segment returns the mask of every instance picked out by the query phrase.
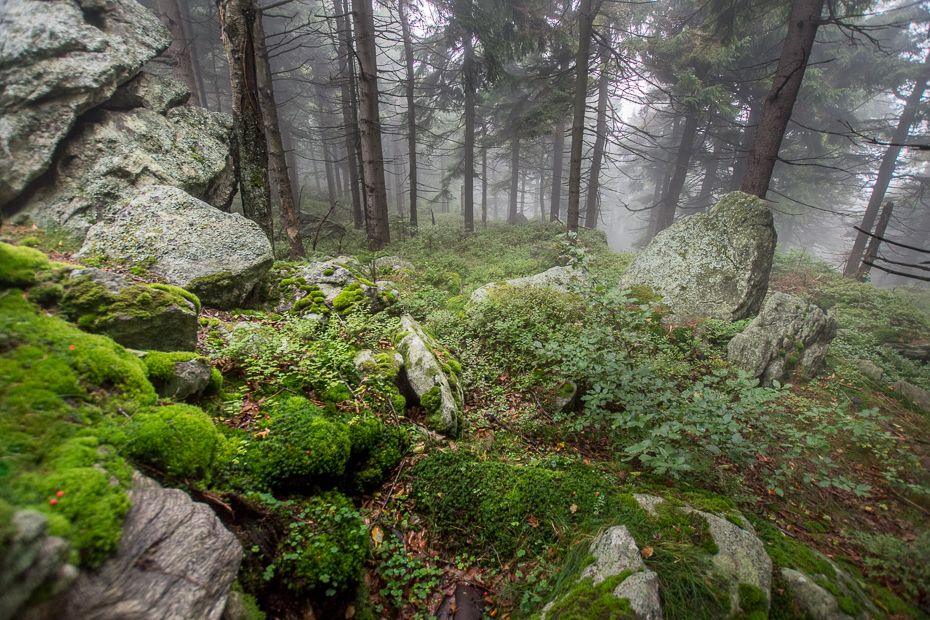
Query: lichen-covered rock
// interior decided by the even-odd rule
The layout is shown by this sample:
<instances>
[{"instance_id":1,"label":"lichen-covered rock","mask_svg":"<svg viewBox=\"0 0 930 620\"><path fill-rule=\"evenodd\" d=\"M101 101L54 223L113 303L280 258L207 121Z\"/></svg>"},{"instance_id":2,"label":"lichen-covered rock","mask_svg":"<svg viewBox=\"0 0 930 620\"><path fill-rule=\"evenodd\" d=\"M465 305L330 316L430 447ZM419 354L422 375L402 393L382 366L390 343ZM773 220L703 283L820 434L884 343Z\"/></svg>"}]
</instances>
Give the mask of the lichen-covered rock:
<instances>
[{"instance_id":1,"label":"lichen-covered rock","mask_svg":"<svg viewBox=\"0 0 930 620\"><path fill-rule=\"evenodd\" d=\"M158 288L134 284L122 276L97 269L76 269L71 274L71 280L59 305L59 310L86 331L105 335L126 348L162 351L192 351L196 348L199 309L194 298L182 290L164 286Z\"/></svg>"},{"instance_id":2,"label":"lichen-covered rock","mask_svg":"<svg viewBox=\"0 0 930 620\"><path fill-rule=\"evenodd\" d=\"M753 377L759 378L762 385L767 386L800 369L805 377L813 377L822 370L829 345L837 331L835 318L824 314L822 310L797 297L778 292L771 296L762 311L743 332L734 337L727 345L727 357L729 362L750 371Z\"/></svg>"},{"instance_id":3,"label":"lichen-covered rock","mask_svg":"<svg viewBox=\"0 0 930 620\"><path fill-rule=\"evenodd\" d=\"M145 353L143 359L149 371L149 378L161 398L170 398L176 400L182 400L192 395L202 393L210 384L213 369L208 358L203 357L193 353L166 353L151 351Z\"/></svg>"},{"instance_id":4,"label":"lichen-covered rock","mask_svg":"<svg viewBox=\"0 0 930 620\"><path fill-rule=\"evenodd\" d=\"M883 369L872 362L868 360L857 359L852 361L852 364L858 368L863 374L876 381L881 381L884 371Z\"/></svg>"},{"instance_id":5,"label":"lichen-covered rock","mask_svg":"<svg viewBox=\"0 0 930 620\"><path fill-rule=\"evenodd\" d=\"M357 374L362 378L374 375L380 376L392 382L404 367L404 357L395 351L388 350L386 351L381 350L375 351L366 349L358 352L355 357L354 364Z\"/></svg>"},{"instance_id":6,"label":"lichen-covered rock","mask_svg":"<svg viewBox=\"0 0 930 620\"><path fill-rule=\"evenodd\" d=\"M893 389L902 394L914 403L926 411L930 411L930 392L903 380L899 380L892 385Z\"/></svg>"},{"instance_id":7,"label":"lichen-covered rock","mask_svg":"<svg viewBox=\"0 0 930 620\"><path fill-rule=\"evenodd\" d=\"M613 595L620 599L629 599L632 610L643 620L660 620L663 616L659 593L659 585L658 576L653 571L646 569L639 548L626 526L618 526L609 529L599 535L591 544L589 554L594 557L594 562L585 568L580 575L581 580L592 576L594 586L610 577L628 570L634 572L613 589Z\"/></svg>"},{"instance_id":8,"label":"lichen-covered rock","mask_svg":"<svg viewBox=\"0 0 930 620\"><path fill-rule=\"evenodd\" d=\"M501 290L508 287L547 287L564 292L568 292L572 280L583 277L580 272L569 267L554 267L546 271L536 275L499 282L487 284L475 290L469 298L469 304L478 303L485 300L492 292Z\"/></svg>"},{"instance_id":9,"label":"lichen-covered rock","mask_svg":"<svg viewBox=\"0 0 930 620\"><path fill-rule=\"evenodd\" d=\"M173 186L222 210L227 209L235 193L235 167L229 147L233 127L232 116L192 107L173 108L163 115L153 110L142 107L129 110L95 109L83 116L58 150L47 179L35 185L18 200L14 221L28 218L42 226L60 226L79 236L85 235L91 226L115 216L138 193L153 185Z\"/></svg>"},{"instance_id":10,"label":"lichen-covered rock","mask_svg":"<svg viewBox=\"0 0 930 620\"><path fill-rule=\"evenodd\" d=\"M152 186L143 189L109 221L100 223L91 229L78 256L103 255L124 263L142 262L152 272L165 277L171 284L182 287L196 294L205 305L218 308L231 308L240 306L272 264L273 258L270 244L258 225L236 213L224 213L174 187Z\"/></svg>"},{"instance_id":11,"label":"lichen-covered rock","mask_svg":"<svg viewBox=\"0 0 930 620\"><path fill-rule=\"evenodd\" d=\"M172 77L157 75L143 71L117 89L111 98L100 106L105 109L118 110L126 110L138 108L147 108L161 115L166 115L169 110L183 105L187 102L191 94L187 86Z\"/></svg>"},{"instance_id":12,"label":"lichen-covered rock","mask_svg":"<svg viewBox=\"0 0 930 620\"><path fill-rule=\"evenodd\" d=\"M373 262L376 271L379 275L392 273L395 274L406 271L411 272L415 270L414 265L408 261L396 256L384 256L376 258Z\"/></svg>"},{"instance_id":13,"label":"lichen-covered rock","mask_svg":"<svg viewBox=\"0 0 930 620\"><path fill-rule=\"evenodd\" d=\"M858 585L843 572L837 565L820 554L814 553L829 563L834 569L835 575L831 577L821 574L810 576L800 571L789 568L781 568L781 575L789 586L795 603L805 617L814 620L847 620L851 617L861 620L867 620L878 616L877 610Z\"/></svg>"},{"instance_id":14,"label":"lichen-covered rock","mask_svg":"<svg viewBox=\"0 0 930 620\"><path fill-rule=\"evenodd\" d=\"M204 620L221 620L231 585L237 573L242 555L241 544L224 526L207 505L193 502L186 493L175 489L164 489L152 480L134 471L133 486L129 493L133 506L126 518L118 554L93 571L81 573L66 593L33 610L30 619L54 620L113 620L129 618L145 618L149 620L175 620L181 618L196 618Z\"/></svg>"},{"instance_id":15,"label":"lichen-covered rock","mask_svg":"<svg viewBox=\"0 0 930 620\"><path fill-rule=\"evenodd\" d=\"M324 261L316 261L303 268L282 271L282 279L273 278L272 288L275 312L291 312L305 317L310 316L325 317L332 309L341 315L353 312L358 305L366 301L369 312L378 312L397 302L400 294L390 281L372 282L356 273L358 262L348 256Z\"/></svg>"},{"instance_id":16,"label":"lichen-covered rock","mask_svg":"<svg viewBox=\"0 0 930 620\"><path fill-rule=\"evenodd\" d=\"M756 535L750 523L741 515L735 518L742 522L742 527L720 516L684 505L680 509L687 514L695 513L706 521L708 530L717 550L711 556L711 562L716 573L728 580L732 613L740 609L740 586L750 586L761 591L765 596L767 609L771 599L772 563L763 543ZM642 494L633 494L642 509L654 516L660 516L659 504L668 503L660 497Z\"/></svg>"},{"instance_id":17,"label":"lichen-covered rock","mask_svg":"<svg viewBox=\"0 0 930 620\"><path fill-rule=\"evenodd\" d=\"M401 389L409 405L421 405L427 412L426 422L428 427L435 431L451 437L456 437L462 432L462 426L464 395L460 382L459 373L454 370L459 364L454 360L440 361L435 352L442 349L422 329L416 321L408 315L401 317L400 339L396 347L403 357L408 385L406 389Z\"/></svg>"},{"instance_id":18,"label":"lichen-covered rock","mask_svg":"<svg viewBox=\"0 0 930 620\"><path fill-rule=\"evenodd\" d=\"M40 591L47 597L56 595L68 588L78 573L78 569L67 562L72 548L64 539L49 535L48 520L41 513L29 510L19 510L12 517L13 535L4 547L4 553L0 558L0 618L14 618L35 593Z\"/></svg>"},{"instance_id":19,"label":"lichen-covered rock","mask_svg":"<svg viewBox=\"0 0 930 620\"><path fill-rule=\"evenodd\" d=\"M0 206L9 203L31 182L48 169L57 145L69 133L77 117L108 99L119 85L133 77L145 62L167 48L172 40L156 16L132 0L60 0L53 2L41 0L5 0L0 18L0 84L4 85L0 99Z\"/></svg>"},{"instance_id":20,"label":"lichen-covered rock","mask_svg":"<svg viewBox=\"0 0 930 620\"><path fill-rule=\"evenodd\" d=\"M764 200L739 192L733 192L723 197L709 213L685 217L657 235L634 259L621 276L619 287L649 286L673 312L663 321L681 324L707 317L731 321L741 320L757 313L765 297L777 238L772 215Z\"/></svg>"}]
</instances>

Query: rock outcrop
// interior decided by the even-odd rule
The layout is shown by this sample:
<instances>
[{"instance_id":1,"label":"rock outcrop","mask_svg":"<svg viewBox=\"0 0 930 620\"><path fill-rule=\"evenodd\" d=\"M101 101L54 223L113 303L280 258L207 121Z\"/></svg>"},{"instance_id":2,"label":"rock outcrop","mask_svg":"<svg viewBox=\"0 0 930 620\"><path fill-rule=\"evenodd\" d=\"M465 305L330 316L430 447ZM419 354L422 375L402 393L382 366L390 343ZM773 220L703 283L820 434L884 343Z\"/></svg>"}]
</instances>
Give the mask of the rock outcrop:
<instances>
[{"instance_id":1,"label":"rock outcrop","mask_svg":"<svg viewBox=\"0 0 930 620\"><path fill-rule=\"evenodd\" d=\"M78 116L107 100L120 84L132 78L144 64L169 46L171 36L155 16L133 0L59 0L55 2L40 0L6 0L0 22L3 40L0 50L0 84L4 85L0 98L0 208L12 201L25 187L48 169L57 145L69 132Z\"/></svg>"},{"instance_id":2,"label":"rock outcrop","mask_svg":"<svg viewBox=\"0 0 930 620\"><path fill-rule=\"evenodd\" d=\"M145 286L131 283L125 277L98 269L76 269L71 274L71 281L65 286L66 290L58 309L88 332L106 335L123 346L131 349L166 351L192 351L196 348L199 310L195 299L182 290L169 287Z\"/></svg>"},{"instance_id":3,"label":"rock outcrop","mask_svg":"<svg viewBox=\"0 0 930 620\"><path fill-rule=\"evenodd\" d=\"M554 267L546 271L536 275L499 282L487 284L473 291L469 299L469 305L486 300L492 292L504 290L509 287L548 287L563 292L568 292L573 279L582 277L581 273L569 267Z\"/></svg>"},{"instance_id":4,"label":"rock outcrop","mask_svg":"<svg viewBox=\"0 0 930 620\"><path fill-rule=\"evenodd\" d=\"M174 187L166 186L150 186L141 191L117 212L112 219L92 227L78 256L103 255L124 263L142 263L152 272L165 277L170 283L195 293L205 305L220 308L232 308L240 305L272 265L273 257L270 244L258 225L236 213L224 213Z\"/></svg>"},{"instance_id":5,"label":"rock outcrop","mask_svg":"<svg viewBox=\"0 0 930 620\"><path fill-rule=\"evenodd\" d=\"M450 358L441 362L436 353L442 349L426 334L412 317L406 315L401 318L400 339L397 345L397 350L403 357L409 390L401 389L409 406L420 405L427 411L426 423L430 429L451 437L458 437L463 429L463 410L464 396L460 381L457 362Z\"/></svg>"},{"instance_id":6,"label":"rock outcrop","mask_svg":"<svg viewBox=\"0 0 930 620\"><path fill-rule=\"evenodd\" d=\"M743 332L734 337L728 344L728 361L751 372L753 377L760 378L761 385L768 386L799 369L805 377L813 377L822 370L829 345L837 331L835 318L824 314L822 310L797 297L777 292L771 296L762 311Z\"/></svg>"},{"instance_id":7,"label":"rock outcrop","mask_svg":"<svg viewBox=\"0 0 930 620\"><path fill-rule=\"evenodd\" d=\"M685 217L657 235L635 258L623 273L619 283L620 288L647 286L660 296L673 312L666 316L664 322L682 324L707 317L730 321L741 320L757 313L765 297L777 238L772 215L764 200L739 192L733 192L723 197L709 213Z\"/></svg>"},{"instance_id":8,"label":"rock outcrop","mask_svg":"<svg viewBox=\"0 0 930 620\"><path fill-rule=\"evenodd\" d=\"M56 154L48 180L17 199L18 211L13 220L29 218L40 225L64 227L75 235L84 236L92 225L113 218L141 189L152 185L173 186L220 209L227 210L235 193L235 168L229 147L232 130L232 116L192 107L175 107L162 114L158 110L178 100L177 83L170 78L153 78L134 79L130 87L119 91L114 105L125 106L139 104L143 106L128 110L96 109L83 115Z\"/></svg>"},{"instance_id":9,"label":"rock outcrop","mask_svg":"<svg viewBox=\"0 0 930 620\"><path fill-rule=\"evenodd\" d=\"M181 618L196 618L204 620L221 620L231 585L237 573L242 554L241 544L224 526L207 505L193 502L186 493L175 489L164 489L152 480L134 471L133 486L129 493L133 506L126 518L118 554L94 570L81 573L66 593L30 611L29 620L119 620L127 618L145 618L149 620L175 620Z\"/></svg>"}]
</instances>

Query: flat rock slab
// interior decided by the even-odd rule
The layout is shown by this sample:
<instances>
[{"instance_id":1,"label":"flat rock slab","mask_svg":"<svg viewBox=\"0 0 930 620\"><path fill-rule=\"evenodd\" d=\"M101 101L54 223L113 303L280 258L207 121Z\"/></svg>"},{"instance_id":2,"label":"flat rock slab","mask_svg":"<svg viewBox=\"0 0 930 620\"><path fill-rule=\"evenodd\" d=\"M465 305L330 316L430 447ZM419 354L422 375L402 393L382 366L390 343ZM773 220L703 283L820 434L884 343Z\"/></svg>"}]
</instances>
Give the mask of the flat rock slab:
<instances>
[{"instance_id":1,"label":"flat rock slab","mask_svg":"<svg viewBox=\"0 0 930 620\"><path fill-rule=\"evenodd\" d=\"M682 324L706 317L729 321L736 321L757 314L766 294L777 237L771 212L764 200L739 192L733 192L723 197L709 213L685 217L657 235L634 259L622 274L619 284L620 289L646 285L659 295L674 313L662 322Z\"/></svg>"},{"instance_id":2,"label":"flat rock slab","mask_svg":"<svg viewBox=\"0 0 930 620\"><path fill-rule=\"evenodd\" d=\"M241 304L274 262L270 244L257 224L235 213L226 213L190 196L178 188L167 186L151 186L145 188L115 214L112 220L98 224L91 228L78 256L102 254L124 263L144 262L152 272L165 277L171 284L182 287L196 294L204 305L219 308L233 308Z\"/></svg>"},{"instance_id":3,"label":"flat rock slab","mask_svg":"<svg viewBox=\"0 0 930 620\"><path fill-rule=\"evenodd\" d=\"M68 134L78 116L109 98L120 84L132 78L144 63L169 47L172 38L156 16L133 0L59 0L52 2L41 0L5 0L0 15L0 84L4 85L0 99L0 207L12 201L25 187L48 169L57 145Z\"/></svg>"},{"instance_id":4,"label":"flat rock slab","mask_svg":"<svg viewBox=\"0 0 930 620\"><path fill-rule=\"evenodd\" d=\"M129 493L133 506L125 521L118 554L93 571L81 573L61 600L51 601L45 609L50 613L41 617L57 620L124 620L128 618L144 618L148 620L219 620L223 613L230 587L238 571L242 550L240 543L224 526L207 505L193 502L187 494L179 490L162 488L154 481L134 471L133 487Z\"/></svg>"}]
</instances>

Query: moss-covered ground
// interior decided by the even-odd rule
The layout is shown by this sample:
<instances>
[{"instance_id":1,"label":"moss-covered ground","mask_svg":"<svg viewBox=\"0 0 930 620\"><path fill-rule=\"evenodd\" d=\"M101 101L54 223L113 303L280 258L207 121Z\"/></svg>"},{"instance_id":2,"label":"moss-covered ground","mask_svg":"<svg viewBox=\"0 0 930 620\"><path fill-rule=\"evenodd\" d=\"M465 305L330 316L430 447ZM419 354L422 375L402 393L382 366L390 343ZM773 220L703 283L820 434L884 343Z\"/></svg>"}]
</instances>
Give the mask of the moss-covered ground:
<instances>
[{"instance_id":1,"label":"moss-covered ground","mask_svg":"<svg viewBox=\"0 0 930 620\"><path fill-rule=\"evenodd\" d=\"M231 311L203 308L199 349L222 375L213 393L181 403L158 401L148 377L164 374L171 356L143 361L102 336L93 336L58 316L54 276L11 276L0 294L0 549L6 544L11 507L32 507L49 516L54 531L72 540L76 562L90 567L112 554L125 511L130 466L210 504L244 545L239 584L269 616L292 618L310 608L317 617L345 617L349 606L358 618L429 618L456 583L472 583L486 592L486 617L530 618L555 596L568 602L562 617L625 617L625 609L594 585L576 582L595 534L610 525L626 524L641 547L645 565L657 574L666 618L728 618L729 590L712 571L706 524L675 508L685 503L720 515L741 528L746 515L775 564L822 575L851 611L866 602L847 597L827 557L853 576L879 612L889 618L928 617L919 607L927 592L925 551L930 545L930 479L923 463L930 457L928 413L860 372L849 359L872 359L898 378L926 386L927 368L880 349L883 343L922 341L930 336L930 319L919 306L920 293L900 295L846 282L824 265L798 256L778 256L770 288L804 296L836 312L842 331L825 375L762 392L726 363L726 342L745 325L655 326L659 300L591 297L604 291L506 291L465 315L469 293L482 284L534 274L562 263L555 224L494 228L466 236L443 219L381 252L411 260L415 271L364 276L391 280L402 296L389 310L373 315L354 301L322 322L253 308ZM422 430L430 407L406 407L388 359L403 311L410 313L443 348L442 361L465 391L464 431L454 442ZM601 233L587 231L582 240L607 291L631 257L610 252ZM786 585L776 569L769 618L798 617ZM549 406L568 380L581 388L581 401L566 414ZM670 501L657 518L639 509L631 493L659 494ZM50 252L54 241L25 228L6 238ZM757 593L743 586L741 618L765 615ZM17 249L16 269L52 273L34 254ZM360 377L352 361L361 348L385 351ZM610 334L617 349L599 347L601 334ZM101 467L122 483L103 485ZM361 274L372 254L359 254ZM158 281L140 271L139 282Z\"/></svg>"}]
</instances>

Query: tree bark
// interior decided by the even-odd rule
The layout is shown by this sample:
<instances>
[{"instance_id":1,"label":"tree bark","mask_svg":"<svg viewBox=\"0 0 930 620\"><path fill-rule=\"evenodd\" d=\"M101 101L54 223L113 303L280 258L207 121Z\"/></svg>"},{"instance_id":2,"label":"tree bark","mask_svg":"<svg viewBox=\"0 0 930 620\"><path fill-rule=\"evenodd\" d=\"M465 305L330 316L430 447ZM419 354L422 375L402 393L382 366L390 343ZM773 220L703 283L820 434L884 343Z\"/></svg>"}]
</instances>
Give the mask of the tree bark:
<instances>
[{"instance_id":1,"label":"tree bark","mask_svg":"<svg viewBox=\"0 0 930 620\"><path fill-rule=\"evenodd\" d=\"M871 230L880 206L890 183L893 177L897 159L902 148L898 146L889 146L883 156L872 193L860 226L863 230ZM920 101L927 87L927 77L921 77L916 83L914 88L908 97L891 141L894 144L903 144L907 139L911 126L914 122L920 105ZM844 269L844 276L859 279L858 275L861 269L860 264L863 252L869 237L860 231L856 238Z\"/></svg>"},{"instance_id":2,"label":"tree bark","mask_svg":"<svg viewBox=\"0 0 930 620\"><path fill-rule=\"evenodd\" d=\"M201 107L201 100L191 57L191 48L185 33L177 0L157 0L160 19L172 36L172 42L163 55L170 60L174 76L190 90L191 95L188 103L193 106Z\"/></svg>"},{"instance_id":3,"label":"tree bark","mask_svg":"<svg viewBox=\"0 0 930 620\"><path fill-rule=\"evenodd\" d=\"M601 169L607 128L606 114L609 85L609 75L607 71L607 64L609 60L609 51L606 46L600 45L600 73L598 87L598 95L595 142L593 148L592 160L585 209L585 227L593 229L597 227L598 209L599 177Z\"/></svg>"},{"instance_id":4,"label":"tree bark","mask_svg":"<svg viewBox=\"0 0 930 620\"><path fill-rule=\"evenodd\" d=\"M697 113L689 112L686 118L679 147L677 151L673 174L669 182L667 190L659 206L654 230L652 237L669 227L673 223L678 202L687 176L688 168L694 148L694 142L697 132L698 124Z\"/></svg>"},{"instance_id":5,"label":"tree bark","mask_svg":"<svg viewBox=\"0 0 930 620\"><path fill-rule=\"evenodd\" d=\"M858 281L863 282L870 271L871 267L868 263L873 263L877 255L881 240L884 236L893 211L893 202L887 202L882 210L874 232L875 237L871 237L869 244L858 270L856 277Z\"/></svg>"},{"instance_id":6,"label":"tree bark","mask_svg":"<svg viewBox=\"0 0 930 620\"><path fill-rule=\"evenodd\" d=\"M487 205L488 207L487 198L488 184L487 153L488 149L485 145L482 149L482 170L481 174L482 182L482 200L481 204L482 208L482 224L483 228L487 228Z\"/></svg>"},{"instance_id":7,"label":"tree bark","mask_svg":"<svg viewBox=\"0 0 930 620\"><path fill-rule=\"evenodd\" d=\"M578 14L579 26L579 42L575 65L576 79L574 97L569 179L567 219L567 231L577 233L578 228L581 186L581 169L583 148L585 115L588 81L588 66L594 19L597 11L592 4L592 0L581 0Z\"/></svg>"},{"instance_id":8,"label":"tree bark","mask_svg":"<svg viewBox=\"0 0 930 620\"><path fill-rule=\"evenodd\" d=\"M511 178L508 216L507 223L514 226L517 223L519 178L519 163L520 139L516 132L511 139Z\"/></svg>"},{"instance_id":9,"label":"tree bark","mask_svg":"<svg viewBox=\"0 0 930 620\"><path fill-rule=\"evenodd\" d=\"M198 48L195 39L191 34L191 19L189 5L189 0L179 0L179 6L181 13L182 23L189 45L190 59L199 94L198 100L204 108L209 109L203 77L203 68L200 62Z\"/></svg>"},{"instance_id":10,"label":"tree bark","mask_svg":"<svg viewBox=\"0 0 930 620\"><path fill-rule=\"evenodd\" d=\"M217 0L217 4L230 73L234 127L239 170L239 182L244 216L260 225L273 247L273 223L270 207L270 191L268 175L268 159L264 124L258 100L258 87L255 50L252 34L252 22L257 16L249 0Z\"/></svg>"},{"instance_id":11,"label":"tree bark","mask_svg":"<svg viewBox=\"0 0 930 620\"><path fill-rule=\"evenodd\" d=\"M559 219L561 203L562 177L563 172L565 120L564 117L557 122L554 136L552 181L550 200L550 210L549 221L555 221Z\"/></svg>"},{"instance_id":12,"label":"tree bark","mask_svg":"<svg viewBox=\"0 0 930 620\"><path fill-rule=\"evenodd\" d=\"M748 158L747 166L739 190L765 199L778 154L808 63L818 27L820 23L825 0L795 0L788 26L788 30L771 91L767 97Z\"/></svg>"},{"instance_id":13,"label":"tree bark","mask_svg":"<svg viewBox=\"0 0 930 620\"><path fill-rule=\"evenodd\" d=\"M350 188L352 203L353 223L355 230L360 230L365 226L360 186L361 154L359 148L359 140L357 116L357 103L355 97L356 80L351 50L351 26L346 16L348 12L348 0L333 0L338 36L337 58L339 59L339 70L341 78L341 91L343 122L345 129L345 141L347 153Z\"/></svg>"},{"instance_id":14,"label":"tree bark","mask_svg":"<svg viewBox=\"0 0 930 620\"><path fill-rule=\"evenodd\" d=\"M405 59L405 93L407 109L407 129L409 173L409 211L411 234L415 234L417 226L417 187L416 122L414 65L413 49L407 12L409 5L408 0L402 0L399 8Z\"/></svg>"},{"instance_id":15,"label":"tree bark","mask_svg":"<svg viewBox=\"0 0 930 620\"><path fill-rule=\"evenodd\" d=\"M466 233L474 231L474 158L475 136L475 99L474 60L471 39L471 33L464 33L465 40L464 44L465 52L463 72L463 83L465 106L464 131L464 187L463 206L464 226Z\"/></svg>"},{"instance_id":16,"label":"tree bark","mask_svg":"<svg viewBox=\"0 0 930 620\"><path fill-rule=\"evenodd\" d=\"M730 191L735 191L739 190L747 165L748 159L748 154L753 142L758 124L760 119L763 106L763 101L762 97L752 95L749 104L749 113L746 124L741 134L738 152L734 160L733 167L733 175L731 178Z\"/></svg>"},{"instance_id":17,"label":"tree bark","mask_svg":"<svg viewBox=\"0 0 930 620\"><path fill-rule=\"evenodd\" d=\"M720 139L714 136L711 140L711 145L708 153L709 157L705 166L705 172L698 198L698 206L700 211L706 211L711 207L713 189L717 176L719 168L719 159L717 155L719 149Z\"/></svg>"},{"instance_id":18,"label":"tree bark","mask_svg":"<svg viewBox=\"0 0 930 620\"><path fill-rule=\"evenodd\" d=\"M287 164L282 136L280 129L271 71L266 46L261 14L256 6L252 5L256 13L253 27L253 37L256 53L256 65L259 88L259 101L265 123L265 127L272 171L281 206L281 213L288 242L290 259L295 261L302 258L307 258L299 228L299 221Z\"/></svg>"}]
</instances>

